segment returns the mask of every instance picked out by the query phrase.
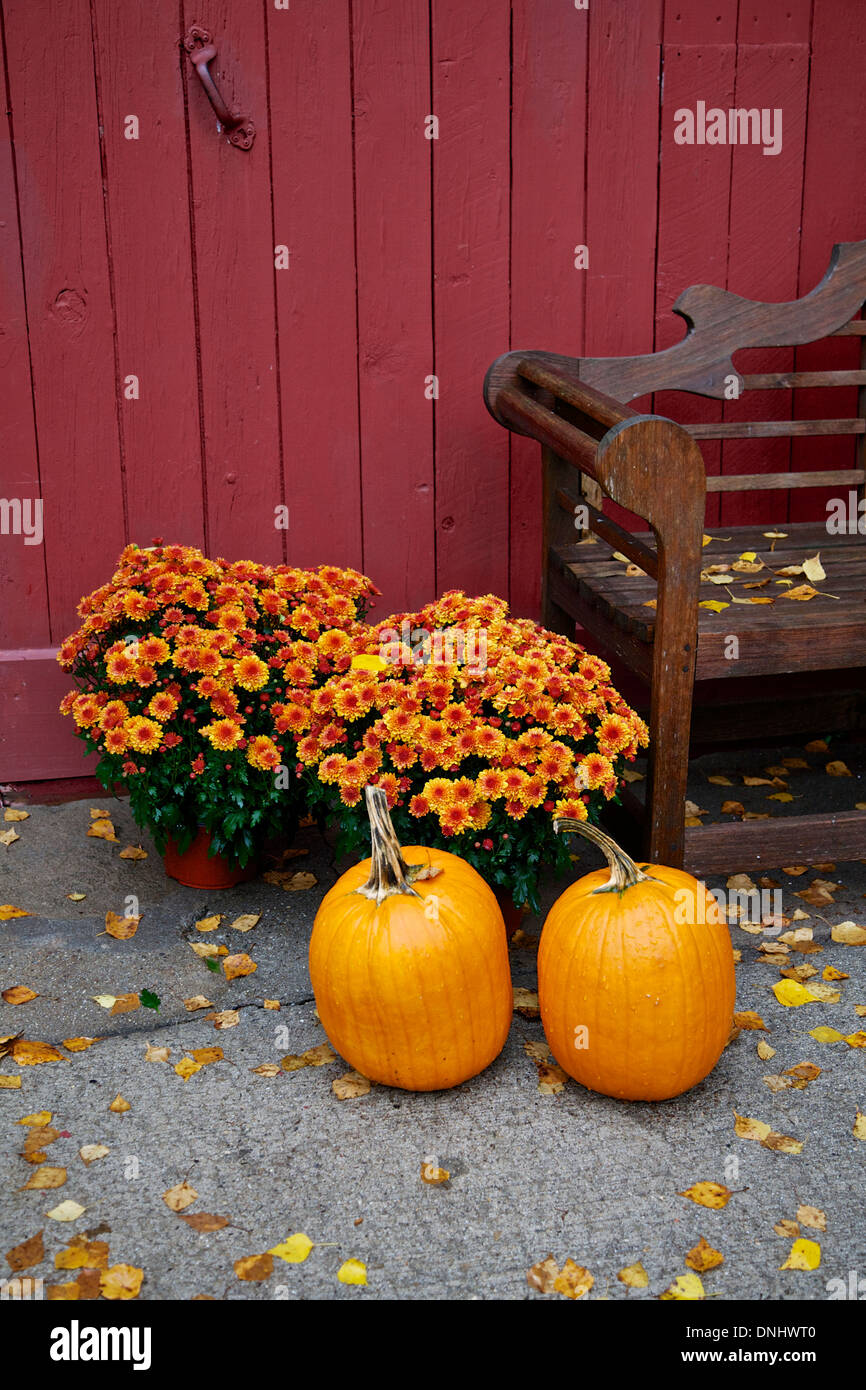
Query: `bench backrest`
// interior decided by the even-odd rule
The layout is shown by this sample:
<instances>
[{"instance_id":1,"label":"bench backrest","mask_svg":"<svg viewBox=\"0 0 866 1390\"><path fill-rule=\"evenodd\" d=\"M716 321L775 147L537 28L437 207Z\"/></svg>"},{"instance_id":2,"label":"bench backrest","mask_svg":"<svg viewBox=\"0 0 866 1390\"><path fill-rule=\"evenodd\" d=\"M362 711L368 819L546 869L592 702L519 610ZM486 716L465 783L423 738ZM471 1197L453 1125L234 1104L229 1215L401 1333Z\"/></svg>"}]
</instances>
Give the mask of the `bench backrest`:
<instances>
[{"instance_id":1,"label":"bench backrest","mask_svg":"<svg viewBox=\"0 0 866 1390\"><path fill-rule=\"evenodd\" d=\"M572 366L581 381L624 403L657 391L678 391L719 399L741 399L750 391L851 387L858 388L857 414L843 419L797 419L790 419L722 420L682 424L698 440L772 439L817 436L855 436L856 444L854 468L743 474L730 471L706 478L708 493L844 485L861 488L866 480L866 320L856 317L866 301L866 241L835 245L827 272L815 289L801 299L787 303L768 303L749 300L717 287L697 285L682 292L672 308L688 323L687 336L667 350L629 357L573 359ZM859 368L741 374L731 360L738 350L803 346L830 337L848 337L860 340Z\"/></svg>"}]
</instances>

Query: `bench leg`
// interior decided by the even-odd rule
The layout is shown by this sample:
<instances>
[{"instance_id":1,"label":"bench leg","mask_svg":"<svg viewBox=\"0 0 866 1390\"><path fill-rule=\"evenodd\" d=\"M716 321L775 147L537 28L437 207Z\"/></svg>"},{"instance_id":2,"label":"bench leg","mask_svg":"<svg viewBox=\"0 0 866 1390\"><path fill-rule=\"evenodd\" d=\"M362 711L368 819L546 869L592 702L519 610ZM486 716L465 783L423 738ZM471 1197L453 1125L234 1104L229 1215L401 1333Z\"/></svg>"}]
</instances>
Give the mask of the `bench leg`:
<instances>
[{"instance_id":1,"label":"bench leg","mask_svg":"<svg viewBox=\"0 0 866 1390\"><path fill-rule=\"evenodd\" d=\"M659 673L661 663L657 660L651 697L650 738L646 814L644 829L644 851L647 861L675 868L683 868L684 846L684 805L686 796L693 687L692 668L682 670L682 663L667 663Z\"/></svg>"}]
</instances>

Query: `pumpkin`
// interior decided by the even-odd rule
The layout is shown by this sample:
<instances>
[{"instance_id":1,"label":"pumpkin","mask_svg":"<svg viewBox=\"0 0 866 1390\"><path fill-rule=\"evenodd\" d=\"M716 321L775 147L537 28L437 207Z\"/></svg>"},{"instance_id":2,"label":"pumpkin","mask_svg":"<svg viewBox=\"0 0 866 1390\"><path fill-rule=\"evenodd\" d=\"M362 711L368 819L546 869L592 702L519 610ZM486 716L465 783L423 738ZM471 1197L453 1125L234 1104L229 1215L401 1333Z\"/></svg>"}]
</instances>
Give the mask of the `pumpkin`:
<instances>
[{"instance_id":1,"label":"pumpkin","mask_svg":"<svg viewBox=\"0 0 866 1390\"><path fill-rule=\"evenodd\" d=\"M327 893L316 916L309 951L309 967L318 1015L334 1048L358 1071L375 1082L422 1092L452 1087L478 1074L499 1055L508 1033L514 1004L504 922L493 892L472 867L456 855L433 848L399 847L389 814L384 790L368 785L365 792L371 827L372 857L348 870Z\"/></svg>"},{"instance_id":2,"label":"pumpkin","mask_svg":"<svg viewBox=\"0 0 866 1390\"><path fill-rule=\"evenodd\" d=\"M595 870L570 886L556 901L543 926L538 955L539 1007L546 1037L556 1061L570 1076L593 1091L626 1100L663 1100L679 1095L708 1076L730 1037L735 999L734 961L729 931L714 897L690 874L665 866L636 865L607 835L587 823L562 818L555 823L557 831L580 833L604 851L611 874Z\"/></svg>"}]
</instances>

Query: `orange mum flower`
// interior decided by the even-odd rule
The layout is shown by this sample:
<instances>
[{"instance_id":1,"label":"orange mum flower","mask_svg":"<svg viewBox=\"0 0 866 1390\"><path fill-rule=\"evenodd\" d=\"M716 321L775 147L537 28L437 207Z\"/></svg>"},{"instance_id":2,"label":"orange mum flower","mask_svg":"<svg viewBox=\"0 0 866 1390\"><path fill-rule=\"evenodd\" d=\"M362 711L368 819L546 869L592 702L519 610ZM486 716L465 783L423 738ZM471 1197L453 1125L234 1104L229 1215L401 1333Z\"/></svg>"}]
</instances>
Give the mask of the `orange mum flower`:
<instances>
[{"instance_id":1,"label":"orange mum flower","mask_svg":"<svg viewBox=\"0 0 866 1390\"><path fill-rule=\"evenodd\" d=\"M453 782L446 778L435 778L428 781L424 788L424 795L431 808L438 813L453 805Z\"/></svg>"},{"instance_id":2,"label":"orange mum flower","mask_svg":"<svg viewBox=\"0 0 866 1390\"><path fill-rule=\"evenodd\" d=\"M157 749L162 739L163 731L161 725L156 721L140 716L134 716L127 721L124 727L124 732L130 747L141 753L151 753Z\"/></svg>"},{"instance_id":3,"label":"orange mum flower","mask_svg":"<svg viewBox=\"0 0 866 1390\"><path fill-rule=\"evenodd\" d=\"M160 692L153 696L147 707L147 712L158 720L163 722L172 717L178 708L178 701L173 696L166 692Z\"/></svg>"},{"instance_id":4,"label":"orange mum flower","mask_svg":"<svg viewBox=\"0 0 866 1390\"><path fill-rule=\"evenodd\" d=\"M222 751L228 751L236 747L242 737L242 726L238 721L227 718L222 718L202 727L200 731L203 736L209 740L213 747Z\"/></svg>"},{"instance_id":5,"label":"orange mum flower","mask_svg":"<svg viewBox=\"0 0 866 1390\"><path fill-rule=\"evenodd\" d=\"M122 728L114 727L107 730L105 736L105 749L107 753L118 754L123 753L127 747L127 739Z\"/></svg>"},{"instance_id":6,"label":"orange mum flower","mask_svg":"<svg viewBox=\"0 0 866 1390\"><path fill-rule=\"evenodd\" d=\"M482 769L476 780L477 789L486 799L493 799L501 797L505 794L505 781L503 772L497 768Z\"/></svg>"},{"instance_id":7,"label":"orange mum flower","mask_svg":"<svg viewBox=\"0 0 866 1390\"><path fill-rule=\"evenodd\" d=\"M273 770L281 765L280 753L273 741L265 735L258 735L251 740L247 749L247 761L253 766L260 770Z\"/></svg>"},{"instance_id":8,"label":"orange mum flower","mask_svg":"<svg viewBox=\"0 0 866 1390\"><path fill-rule=\"evenodd\" d=\"M136 671L137 663L124 651L113 651L106 658L106 672L108 677L113 683L122 684L130 682Z\"/></svg>"},{"instance_id":9,"label":"orange mum flower","mask_svg":"<svg viewBox=\"0 0 866 1390\"><path fill-rule=\"evenodd\" d=\"M267 682L269 673L267 665L258 657L250 653L239 658L235 664L235 682L248 691L260 690Z\"/></svg>"}]
</instances>

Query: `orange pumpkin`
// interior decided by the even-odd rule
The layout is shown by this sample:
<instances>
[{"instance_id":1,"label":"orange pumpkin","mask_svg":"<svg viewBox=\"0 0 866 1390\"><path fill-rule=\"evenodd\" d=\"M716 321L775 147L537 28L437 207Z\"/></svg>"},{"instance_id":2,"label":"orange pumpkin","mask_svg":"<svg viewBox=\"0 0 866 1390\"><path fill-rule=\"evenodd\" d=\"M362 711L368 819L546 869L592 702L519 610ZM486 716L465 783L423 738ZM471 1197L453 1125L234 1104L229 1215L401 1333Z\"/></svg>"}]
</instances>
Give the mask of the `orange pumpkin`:
<instances>
[{"instance_id":1,"label":"orange pumpkin","mask_svg":"<svg viewBox=\"0 0 866 1390\"><path fill-rule=\"evenodd\" d=\"M371 825L372 857L347 871L325 896L317 914L310 943L309 966L318 1014L332 1045L357 1070L375 1082L424 1092L452 1087L480 1073L501 1051L510 1027L513 999L504 922L493 892L469 864L453 854L433 848L399 847L390 819L383 789L367 786L366 799Z\"/></svg>"},{"instance_id":2,"label":"orange pumpkin","mask_svg":"<svg viewBox=\"0 0 866 1390\"><path fill-rule=\"evenodd\" d=\"M705 1078L716 1063L731 1033L735 996L734 958L728 928L712 895L688 873L663 866L637 865L606 835L586 823L565 819L556 822L556 830L580 833L600 846L608 859L610 875L601 870L582 877L559 897L544 923L538 955L539 1006L546 1037L556 1061L569 1075L590 1089L624 1100L661 1100L677 1096Z\"/></svg>"}]
</instances>

